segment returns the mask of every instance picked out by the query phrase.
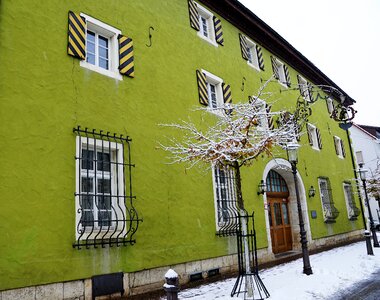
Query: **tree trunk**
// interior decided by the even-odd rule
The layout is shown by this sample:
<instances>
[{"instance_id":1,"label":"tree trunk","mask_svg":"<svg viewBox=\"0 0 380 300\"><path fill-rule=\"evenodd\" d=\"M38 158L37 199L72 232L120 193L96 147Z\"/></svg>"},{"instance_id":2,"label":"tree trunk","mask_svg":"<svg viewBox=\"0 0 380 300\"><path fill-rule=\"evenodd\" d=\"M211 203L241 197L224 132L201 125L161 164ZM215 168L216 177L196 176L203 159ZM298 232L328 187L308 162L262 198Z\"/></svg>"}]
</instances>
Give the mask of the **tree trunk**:
<instances>
[{"instance_id":1,"label":"tree trunk","mask_svg":"<svg viewBox=\"0 0 380 300\"><path fill-rule=\"evenodd\" d=\"M241 233L243 237L244 250L245 266L245 274L251 274L250 255L249 245L248 238L248 228L247 223L248 219L247 216L247 212L244 207L244 204L242 194L241 184L240 167L238 162L234 162L233 166L236 172L236 184L237 202L239 210L240 216ZM245 280L247 295L249 297L253 297L253 286L252 277L248 276L246 282Z\"/></svg>"}]
</instances>

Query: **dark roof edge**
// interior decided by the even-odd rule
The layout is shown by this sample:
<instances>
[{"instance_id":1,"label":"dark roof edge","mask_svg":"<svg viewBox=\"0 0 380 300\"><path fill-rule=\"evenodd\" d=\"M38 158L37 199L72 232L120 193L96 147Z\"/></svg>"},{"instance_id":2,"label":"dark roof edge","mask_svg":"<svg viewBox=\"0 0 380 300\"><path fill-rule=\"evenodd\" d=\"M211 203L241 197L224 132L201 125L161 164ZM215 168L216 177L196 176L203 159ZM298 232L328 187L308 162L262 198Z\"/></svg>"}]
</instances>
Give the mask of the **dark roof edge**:
<instances>
[{"instance_id":1,"label":"dark roof edge","mask_svg":"<svg viewBox=\"0 0 380 300\"><path fill-rule=\"evenodd\" d=\"M345 96L345 100L344 105L351 105L356 102L344 91L320 70L310 61L274 30L247 8L237 0L198 0L220 15L248 36L253 39L273 54L277 56L310 80L315 84L332 86ZM338 100L340 99L338 92L333 92L333 96Z\"/></svg>"}]
</instances>

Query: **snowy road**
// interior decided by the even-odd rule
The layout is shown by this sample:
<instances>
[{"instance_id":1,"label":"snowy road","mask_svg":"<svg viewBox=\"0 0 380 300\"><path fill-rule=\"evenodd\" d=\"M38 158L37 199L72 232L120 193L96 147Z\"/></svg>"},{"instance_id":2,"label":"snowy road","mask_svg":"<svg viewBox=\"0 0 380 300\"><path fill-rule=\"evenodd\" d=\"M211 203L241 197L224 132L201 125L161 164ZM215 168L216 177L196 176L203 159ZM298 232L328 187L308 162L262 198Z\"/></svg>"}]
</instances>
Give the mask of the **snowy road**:
<instances>
[{"instance_id":1,"label":"snowy road","mask_svg":"<svg viewBox=\"0 0 380 300\"><path fill-rule=\"evenodd\" d=\"M357 243L316 254L311 256L310 259L313 270L313 275L307 276L302 273L302 259L300 259L268 269L261 271L260 275L271 296L268 300L297 300L320 299L368 299L366 298L351 298L347 296L346 292L356 293L360 296L361 289L372 283L372 279L368 282L362 281L370 278L372 274L378 273L377 277L379 277L380 269L380 248L374 248L374 256L367 256L366 251L365 241ZM214 299L232 299L229 295L235 282L235 278L206 285L191 289L185 290L179 293L179 299L209 300ZM371 299L380 300L380 294L376 297ZM371 292L371 288L368 288L367 294ZM373 288L378 287L375 283ZM378 292L374 292L376 296Z\"/></svg>"}]
</instances>

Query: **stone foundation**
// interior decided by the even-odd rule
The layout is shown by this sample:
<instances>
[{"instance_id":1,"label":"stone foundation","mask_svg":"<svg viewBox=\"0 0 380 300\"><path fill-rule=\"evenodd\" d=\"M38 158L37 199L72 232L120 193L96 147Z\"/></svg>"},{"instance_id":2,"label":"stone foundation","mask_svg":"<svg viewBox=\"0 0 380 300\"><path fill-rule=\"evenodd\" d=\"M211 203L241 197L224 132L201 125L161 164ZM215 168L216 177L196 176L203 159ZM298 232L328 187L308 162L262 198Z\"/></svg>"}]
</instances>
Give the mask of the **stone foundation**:
<instances>
[{"instance_id":1,"label":"stone foundation","mask_svg":"<svg viewBox=\"0 0 380 300\"><path fill-rule=\"evenodd\" d=\"M190 262L145 270L132 273L124 273L123 283L124 287L124 297L139 295L154 291L160 291L165 281L164 276L169 268L174 269L179 276L180 285L185 285L189 283L191 274L202 274L203 279L209 279L208 275L208 271L218 269L221 276L230 276L238 271L238 267L237 254ZM88 279L43 285L3 291L0 292L0 300L49 300L53 299L58 300L92 300L92 282L90 278ZM318 252L332 248L338 245L348 244L363 238L363 230L358 230L352 232L313 240L309 242L309 248L311 252ZM258 249L258 258L259 264L270 265L276 264L275 256L266 249ZM119 293L107 296L97 297L95 299L117 299L121 297Z\"/></svg>"}]
</instances>

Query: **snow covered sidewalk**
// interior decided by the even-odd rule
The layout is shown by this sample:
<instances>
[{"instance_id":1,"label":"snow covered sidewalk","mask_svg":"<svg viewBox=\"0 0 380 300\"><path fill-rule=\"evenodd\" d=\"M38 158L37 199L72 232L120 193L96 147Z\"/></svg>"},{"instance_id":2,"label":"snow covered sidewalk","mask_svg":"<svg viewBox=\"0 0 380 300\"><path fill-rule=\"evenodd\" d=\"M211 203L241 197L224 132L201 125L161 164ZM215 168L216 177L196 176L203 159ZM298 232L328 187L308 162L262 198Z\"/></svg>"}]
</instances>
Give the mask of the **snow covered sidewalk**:
<instances>
[{"instance_id":1,"label":"snow covered sidewalk","mask_svg":"<svg viewBox=\"0 0 380 300\"><path fill-rule=\"evenodd\" d=\"M302 273L302 259L300 259L268 269L260 271L260 276L264 283L270 294L270 300L281 300L331 299L332 295L336 296L339 291L343 291L362 280L366 279L374 272L380 270L380 248L374 248L374 256L367 256L365 241L363 241L310 256L310 259L313 271L313 275L307 276ZM236 297L231 298L230 293L237 278L232 278L227 280L201 286L197 288L189 289L183 291L179 293L179 299L237 299Z\"/></svg>"}]
</instances>

